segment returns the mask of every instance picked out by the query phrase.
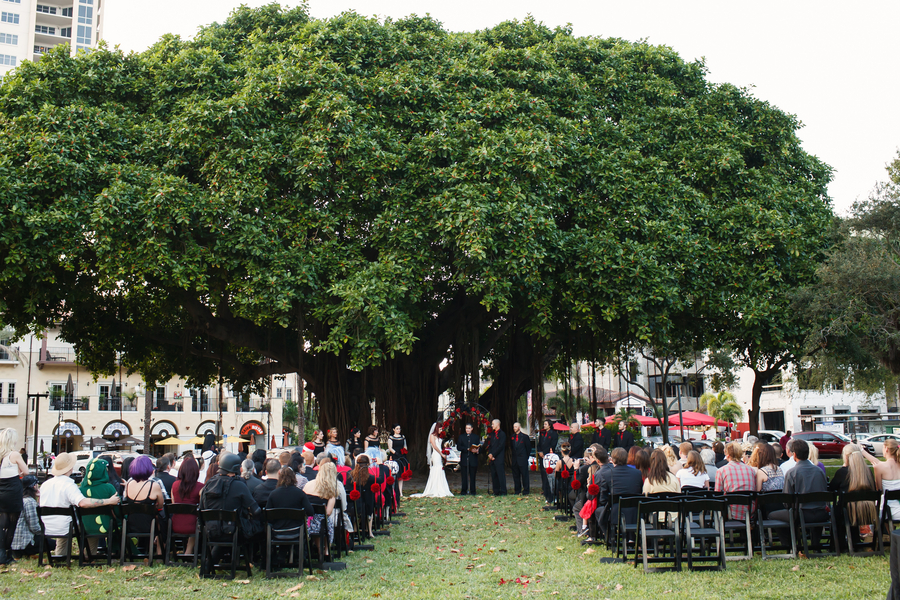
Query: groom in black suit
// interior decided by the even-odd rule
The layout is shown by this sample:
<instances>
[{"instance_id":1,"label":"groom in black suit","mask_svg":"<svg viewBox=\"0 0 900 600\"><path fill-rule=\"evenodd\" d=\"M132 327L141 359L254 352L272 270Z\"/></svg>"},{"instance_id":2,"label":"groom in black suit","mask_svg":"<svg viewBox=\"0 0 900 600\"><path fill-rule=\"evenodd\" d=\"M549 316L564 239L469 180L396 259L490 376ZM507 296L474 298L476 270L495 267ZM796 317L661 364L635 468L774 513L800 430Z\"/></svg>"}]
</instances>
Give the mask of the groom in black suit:
<instances>
[{"instance_id":1,"label":"groom in black suit","mask_svg":"<svg viewBox=\"0 0 900 600\"><path fill-rule=\"evenodd\" d=\"M475 497L476 493L476 486L475 482L478 463L478 457L477 448L481 443L480 437L473 432L473 424L465 424L465 433L461 434L457 441L457 448L460 454L459 466L461 474L461 495L469 494ZM476 445L476 451L472 452L470 448Z\"/></svg>"},{"instance_id":2,"label":"groom in black suit","mask_svg":"<svg viewBox=\"0 0 900 600\"><path fill-rule=\"evenodd\" d=\"M485 441L483 446L487 453L488 457L488 462L492 479L492 490L494 496L503 496L507 495L505 468L505 459L507 439L505 432L500 430L500 420L494 419L492 423L492 429Z\"/></svg>"}]
</instances>

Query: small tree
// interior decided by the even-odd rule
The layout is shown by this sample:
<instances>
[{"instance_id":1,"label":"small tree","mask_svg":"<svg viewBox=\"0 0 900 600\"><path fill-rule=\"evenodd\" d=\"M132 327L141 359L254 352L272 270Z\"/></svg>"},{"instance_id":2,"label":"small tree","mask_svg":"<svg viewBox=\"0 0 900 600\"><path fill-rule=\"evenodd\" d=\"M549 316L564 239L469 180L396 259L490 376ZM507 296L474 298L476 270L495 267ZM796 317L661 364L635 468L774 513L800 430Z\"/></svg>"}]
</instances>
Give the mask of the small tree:
<instances>
[{"instance_id":1,"label":"small tree","mask_svg":"<svg viewBox=\"0 0 900 600\"><path fill-rule=\"evenodd\" d=\"M737 403L734 395L727 391L723 391L707 400L707 409L709 415L719 420L735 423L742 419L743 415L743 411Z\"/></svg>"}]
</instances>

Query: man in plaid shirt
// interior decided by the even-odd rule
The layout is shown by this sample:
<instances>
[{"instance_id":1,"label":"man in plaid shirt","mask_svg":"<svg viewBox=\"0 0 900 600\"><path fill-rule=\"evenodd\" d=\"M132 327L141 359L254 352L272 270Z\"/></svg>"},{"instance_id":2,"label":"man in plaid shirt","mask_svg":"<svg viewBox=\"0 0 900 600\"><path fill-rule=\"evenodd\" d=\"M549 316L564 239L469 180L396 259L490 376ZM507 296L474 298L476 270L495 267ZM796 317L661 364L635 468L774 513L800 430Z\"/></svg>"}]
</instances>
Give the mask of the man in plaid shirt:
<instances>
[{"instance_id":1,"label":"man in plaid shirt","mask_svg":"<svg viewBox=\"0 0 900 600\"><path fill-rule=\"evenodd\" d=\"M716 470L715 490L725 492L756 491L756 473L754 469L742 462L743 451L740 442L732 442L725 447L728 464ZM731 519L744 521L747 510L746 506L738 505L730 507Z\"/></svg>"}]
</instances>

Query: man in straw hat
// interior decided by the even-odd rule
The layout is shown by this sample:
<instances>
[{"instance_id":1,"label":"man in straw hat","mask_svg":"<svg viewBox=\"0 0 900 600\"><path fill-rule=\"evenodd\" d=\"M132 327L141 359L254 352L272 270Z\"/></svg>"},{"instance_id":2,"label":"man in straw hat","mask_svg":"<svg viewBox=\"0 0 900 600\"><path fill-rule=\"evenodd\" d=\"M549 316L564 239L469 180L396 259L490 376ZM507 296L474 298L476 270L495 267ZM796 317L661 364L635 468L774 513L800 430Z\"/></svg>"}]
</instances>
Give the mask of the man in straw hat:
<instances>
[{"instance_id":1,"label":"man in straw hat","mask_svg":"<svg viewBox=\"0 0 900 600\"><path fill-rule=\"evenodd\" d=\"M70 453L61 453L55 460L50 470L52 477L41 486L40 501L40 507L49 507L66 508L75 505L83 508L107 505L117 505L120 497L116 494L109 498L103 499L86 498L81 492L79 488L70 477L76 462L75 456ZM68 533L71 517L65 516L48 516L41 518L44 524L46 536L58 535L63 536ZM55 555L64 555L70 551L64 538L57 538Z\"/></svg>"}]
</instances>

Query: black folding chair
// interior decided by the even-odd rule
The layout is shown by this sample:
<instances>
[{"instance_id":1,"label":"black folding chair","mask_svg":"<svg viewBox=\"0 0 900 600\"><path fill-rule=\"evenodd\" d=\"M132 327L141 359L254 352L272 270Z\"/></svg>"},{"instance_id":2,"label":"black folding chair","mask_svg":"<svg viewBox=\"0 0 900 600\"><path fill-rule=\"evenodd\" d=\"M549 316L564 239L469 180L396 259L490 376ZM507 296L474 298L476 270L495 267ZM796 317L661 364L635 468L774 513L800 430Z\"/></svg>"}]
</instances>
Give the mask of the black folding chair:
<instances>
[{"instance_id":1,"label":"black folding chair","mask_svg":"<svg viewBox=\"0 0 900 600\"><path fill-rule=\"evenodd\" d=\"M225 564L215 559L214 555L220 552L222 556L230 554L231 561L227 566L230 570L230 579L234 579L239 562L243 555L248 578L252 575L249 554L242 551L242 546L239 542L240 523L237 510L206 509L198 511L198 519L201 535L200 578L224 578L224 575L215 575L214 570L224 568Z\"/></svg>"},{"instance_id":2,"label":"black folding chair","mask_svg":"<svg viewBox=\"0 0 900 600\"><path fill-rule=\"evenodd\" d=\"M871 556L876 555L880 556L884 554L881 524L877 509L882 493L876 490L870 491L858 491L842 493L840 497L840 501L848 548L848 554L852 556ZM851 524L849 506L856 502L873 502L876 507L876 514L874 522ZM854 545L851 529L860 525L871 525L873 538L871 542L859 542ZM870 551L859 551L863 549Z\"/></svg>"},{"instance_id":3,"label":"black folding chair","mask_svg":"<svg viewBox=\"0 0 900 600\"><path fill-rule=\"evenodd\" d=\"M900 489L896 490L884 490L881 505L881 510L883 527L886 529L885 533L889 533L895 529L895 525L900 523L900 521L895 521L893 518L893 514L888 502L891 501L896 501L900 502Z\"/></svg>"},{"instance_id":4,"label":"black folding chair","mask_svg":"<svg viewBox=\"0 0 900 600\"><path fill-rule=\"evenodd\" d=\"M681 511L685 537L684 544L686 551L689 570L724 570L726 566L724 526L725 499L700 498L696 499L688 497L681 502ZM715 554L706 550L710 539L715 540L716 550ZM693 563L698 562L716 562L717 564L699 567L695 567ZM693 554L698 542L701 550L699 555Z\"/></svg>"},{"instance_id":5,"label":"black folding chair","mask_svg":"<svg viewBox=\"0 0 900 600\"><path fill-rule=\"evenodd\" d=\"M153 564L155 545L157 532L156 528L158 512L156 506L152 504L143 504L126 502L121 505L122 523L119 561L121 565L134 564L142 564L145 559L149 567ZM137 516L148 517L150 524L149 531L139 531L133 525L129 531L129 520ZM140 551L140 540L147 540L147 549L146 554ZM126 561L126 553L131 560ZM136 543L131 542L136 539Z\"/></svg>"},{"instance_id":6,"label":"black folding chair","mask_svg":"<svg viewBox=\"0 0 900 600\"><path fill-rule=\"evenodd\" d=\"M96 564L97 559L105 559L107 566L111 566L113 559L117 554L115 550L116 546L114 542L115 537L118 533L118 518L116 514L117 507L109 506L85 507L75 507L75 512L77 516L77 531L79 543L79 567ZM84 522L104 518L109 519L109 525L106 531L95 534L88 534ZM98 554L93 554L90 550L90 540L98 539ZM105 541L105 550L100 552L99 541Z\"/></svg>"},{"instance_id":7,"label":"black folding chair","mask_svg":"<svg viewBox=\"0 0 900 600\"><path fill-rule=\"evenodd\" d=\"M624 495L618 497L618 524L616 530L616 550L617 556L621 553L621 560L627 563L628 555L628 538L629 534L634 535L636 545L636 537L638 529L638 524L636 519L629 523L625 515L627 509L637 509L641 501L647 501L643 495Z\"/></svg>"},{"instance_id":8,"label":"black folding chair","mask_svg":"<svg viewBox=\"0 0 900 600\"><path fill-rule=\"evenodd\" d=\"M303 509L284 508L280 509L267 509L263 511L266 528L266 540L267 544L266 561L266 578L283 577L302 577L305 559L309 559L309 539L307 533L307 515ZM298 569L296 573L290 571L274 572L272 566L274 555L277 549L285 547L289 548L288 564L292 563L295 549ZM289 521L297 525L288 529L276 529L274 524L279 521ZM312 575L312 564L309 560L309 574Z\"/></svg>"},{"instance_id":9,"label":"black folding chair","mask_svg":"<svg viewBox=\"0 0 900 600\"><path fill-rule=\"evenodd\" d=\"M725 504L725 519L723 528L727 538L726 553L726 560L747 560L752 559L754 545L751 530L751 520L756 494L755 492L733 492L723 496ZM744 519L734 519L733 515L737 512L744 512ZM727 555L727 552L741 552L741 555ZM736 533L738 540L742 539L743 543L735 542ZM731 510L733 507L739 510Z\"/></svg>"},{"instance_id":10,"label":"black folding chair","mask_svg":"<svg viewBox=\"0 0 900 600\"><path fill-rule=\"evenodd\" d=\"M188 534L173 532L173 515L198 516L198 505L179 503L166 504L166 510L169 517L167 525L165 560L165 565L169 566L179 561L185 563L190 562L195 569L198 562L198 553L200 548L199 531L199 520L195 527L195 531ZM177 543L184 543L185 551L189 539L194 539L194 548L192 554L182 553L180 560L177 552Z\"/></svg>"},{"instance_id":11,"label":"black folding chair","mask_svg":"<svg viewBox=\"0 0 900 600\"><path fill-rule=\"evenodd\" d=\"M781 492L758 493L756 498L757 506L757 528L759 532L760 547L762 559L773 558L797 558L797 545L795 519L795 499L794 495ZM788 550L787 546L776 545L772 530L786 530L790 530L791 546ZM766 515L785 508L789 521L774 519ZM781 553L773 554L768 550L772 549L781 551ZM768 533L768 544L766 539Z\"/></svg>"},{"instance_id":12,"label":"black folding chair","mask_svg":"<svg viewBox=\"0 0 900 600\"><path fill-rule=\"evenodd\" d=\"M73 546L72 541L75 536L77 515L75 514L74 507L44 507L38 506L37 510L42 532L39 545L38 560L38 566L42 568L43 564L42 560L44 552L46 551L47 561L47 565L53 566L54 559L59 563L65 561L67 567L71 568L71 563ZM68 529L67 533L62 535L48 535L46 532L43 518L50 516L63 516L70 517ZM66 554L59 556L53 556L51 546L47 541L54 540L53 549L55 551L55 539L66 539Z\"/></svg>"},{"instance_id":13,"label":"black folding chair","mask_svg":"<svg viewBox=\"0 0 900 600\"><path fill-rule=\"evenodd\" d=\"M643 568L645 572L670 570L681 571L681 534L679 518L672 519L669 523L668 514L673 512L677 515L680 511L680 501L673 499L665 500L642 500L638 506L638 535L635 546L635 568L639 564L638 555L642 556ZM669 562L673 563L673 567L649 567L649 563L662 563ZM660 546L671 549L668 555L660 550ZM647 543L653 542L652 556L650 556L651 550Z\"/></svg>"},{"instance_id":14,"label":"black folding chair","mask_svg":"<svg viewBox=\"0 0 900 600\"><path fill-rule=\"evenodd\" d=\"M822 492L814 492L795 495L799 520L799 526L801 539L805 556L809 558L815 557L834 556L839 555L839 547L836 536L838 530L835 519L834 506L835 493L827 491ZM806 512L810 509L804 509L803 504L813 503L812 502L824 504L828 519L808 521ZM820 529L818 544L810 544L810 535ZM832 547L830 552L823 551L822 539L827 539ZM818 551L812 553L811 546Z\"/></svg>"},{"instance_id":15,"label":"black folding chair","mask_svg":"<svg viewBox=\"0 0 900 600\"><path fill-rule=\"evenodd\" d=\"M323 517L323 522L318 534L307 533L311 543L314 538L321 541L316 547L319 552L317 567L324 570L342 570L346 568L346 563L335 561L340 555L329 555L329 553L334 552L328 538L328 518L325 505L319 504L313 504L315 515ZM334 511L338 511L336 518L337 524L334 529L335 542L334 546L339 546L348 537L343 522L343 515L336 503ZM340 540L338 537L339 531L341 534ZM330 562L325 558L331 558Z\"/></svg>"}]
</instances>

